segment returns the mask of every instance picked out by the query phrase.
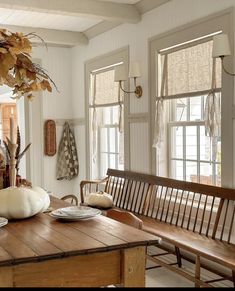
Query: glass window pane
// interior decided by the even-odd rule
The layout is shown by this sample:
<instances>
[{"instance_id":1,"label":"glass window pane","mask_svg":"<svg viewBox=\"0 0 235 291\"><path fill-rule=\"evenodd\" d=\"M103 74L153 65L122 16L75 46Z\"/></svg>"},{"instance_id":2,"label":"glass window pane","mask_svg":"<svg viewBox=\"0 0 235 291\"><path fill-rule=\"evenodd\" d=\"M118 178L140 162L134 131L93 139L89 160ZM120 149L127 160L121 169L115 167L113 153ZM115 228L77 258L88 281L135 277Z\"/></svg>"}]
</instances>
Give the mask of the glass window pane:
<instances>
[{"instance_id":1,"label":"glass window pane","mask_svg":"<svg viewBox=\"0 0 235 291\"><path fill-rule=\"evenodd\" d=\"M171 135L172 139L171 146L171 152L172 158L178 158L182 159L183 157L183 128L182 126L180 127L172 127L171 130Z\"/></svg>"},{"instance_id":2,"label":"glass window pane","mask_svg":"<svg viewBox=\"0 0 235 291\"><path fill-rule=\"evenodd\" d=\"M197 175L198 177L197 170L197 162L186 162L186 181L195 182L197 182Z\"/></svg>"},{"instance_id":3,"label":"glass window pane","mask_svg":"<svg viewBox=\"0 0 235 291\"><path fill-rule=\"evenodd\" d=\"M113 153L117 152L116 145L116 128L110 128L109 131L109 136L110 148L110 152Z\"/></svg>"},{"instance_id":4,"label":"glass window pane","mask_svg":"<svg viewBox=\"0 0 235 291\"><path fill-rule=\"evenodd\" d=\"M221 186L221 164L217 164L219 165L216 165L216 186L222 187Z\"/></svg>"},{"instance_id":5,"label":"glass window pane","mask_svg":"<svg viewBox=\"0 0 235 291\"><path fill-rule=\"evenodd\" d=\"M171 162L171 174L172 178L180 180L184 180L183 167L183 161L179 161L173 160Z\"/></svg>"},{"instance_id":6,"label":"glass window pane","mask_svg":"<svg viewBox=\"0 0 235 291\"><path fill-rule=\"evenodd\" d=\"M101 177L105 177L106 175L106 174L108 167L108 154L101 154L100 167L100 173Z\"/></svg>"},{"instance_id":7,"label":"glass window pane","mask_svg":"<svg viewBox=\"0 0 235 291\"><path fill-rule=\"evenodd\" d=\"M110 107L105 107L101 109L102 111L102 118L103 116L102 120L102 123L106 125L111 123L110 114Z\"/></svg>"},{"instance_id":8,"label":"glass window pane","mask_svg":"<svg viewBox=\"0 0 235 291\"><path fill-rule=\"evenodd\" d=\"M187 121L187 109L188 111L187 103L187 99L178 99L177 102L177 117L176 121Z\"/></svg>"},{"instance_id":9,"label":"glass window pane","mask_svg":"<svg viewBox=\"0 0 235 291\"><path fill-rule=\"evenodd\" d=\"M200 166L200 183L209 185L213 185L212 166L213 168L212 164L208 163L201 163Z\"/></svg>"},{"instance_id":10,"label":"glass window pane","mask_svg":"<svg viewBox=\"0 0 235 291\"><path fill-rule=\"evenodd\" d=\"M200 96L198 97L196 97L190 98L190 121L202 120L202 97Z\"/></svg>"},{"instance_id":11,"label":"glass window pane","mask_svg":"<svg viewBox=\"0 0 235 291\"><path fill-rule=\"evenodd\" d=\"M110 168L115 169L116 169L116 155L114 154L110 154Z\"/></svg>"},{"instance_id":12,"label":"glass window pane","mask_svg":"<svg viewBox=\"0 0 235 291\"><path fill-rule=\"evenodd\" d=\"M195 126L190 126L186 127L186 159L197 160L197 127Z\"/></svg>"},{"instance_id":13,"label":"glass window pane","mask_svg":"<svg viewBox=\"0 0 235 291\"><path fill-rule=\"evenodd\" d=\"M101 152L106 152L108 151L107 144L107 128L101 128L100 133L100 148Z\"/></svg>"}]
</instances>

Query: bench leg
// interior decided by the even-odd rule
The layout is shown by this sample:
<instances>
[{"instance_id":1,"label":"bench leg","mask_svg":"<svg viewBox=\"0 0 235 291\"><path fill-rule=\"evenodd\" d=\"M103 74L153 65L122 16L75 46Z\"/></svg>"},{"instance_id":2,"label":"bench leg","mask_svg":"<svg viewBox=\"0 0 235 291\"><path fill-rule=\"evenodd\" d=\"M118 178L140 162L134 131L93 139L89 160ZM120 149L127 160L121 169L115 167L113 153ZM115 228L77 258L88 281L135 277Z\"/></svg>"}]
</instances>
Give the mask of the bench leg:
<instances>
[{"instance_id":1,"label":"bench leg","mask_svg":"<svg viewBox=\"0 0 235 291\"><path fill-rule=\"evenodd\" d=\"M182 261L180 251L181 250L177 247L175 247L175 252L176 254L178 267L181 268L182 266Z\"/></svg>"},{"instance_id":2,"label":"bench leg","mask_svg":"<svg viewBox=\"0 0 235 291\"><path fill-rule=\"evenodd\" d=\"M201 272L200 260L200 256L198 256L196 257L195 272L195 279L196 279L200 280ZM196 282L195 281L195 286L196 288L201 286L200 285L200 284Z\"/></svg>"},{"instance_id":3,"label":"bench leg","mask_svg":"<svg viewBox=\"0 0 235 291\"><path fill-rule=\"evenodd\" d=\"M235 288L235 270L232 270L232 277L234 286Z\"/></svg>"}]
</instances>

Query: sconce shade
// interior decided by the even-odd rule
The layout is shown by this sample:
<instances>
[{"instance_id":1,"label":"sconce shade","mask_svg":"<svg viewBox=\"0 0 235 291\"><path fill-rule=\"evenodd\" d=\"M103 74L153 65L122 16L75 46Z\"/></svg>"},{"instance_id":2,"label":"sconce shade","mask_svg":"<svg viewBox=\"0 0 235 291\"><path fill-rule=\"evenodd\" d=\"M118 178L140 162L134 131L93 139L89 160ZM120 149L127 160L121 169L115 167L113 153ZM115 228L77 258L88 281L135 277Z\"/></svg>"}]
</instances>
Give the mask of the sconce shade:
<instances>
[{"instance_id":1,"label":"sconce shade","mask_svg":"<svg viewBox=\"0 0 235 291\"><path fill-rule=\"evenodd\" d=\"M136 78L141 77L141 73L140 66L138 62L134 62L132 63L131 63L129 71L129 78Z\"/></svg>"},{"instance_id":2,"label":"sconce shade","mask_svg":"<svg viewBox=\"0 0 235 291\"><path fill-rule=\"evenodd\" d=\"M114 81L116 82L123 81L127 80L127 75L124 65L119 65L121 66L116 66L115 69L115 79Z\"/></svg>"},{"instance_id":3,"label":"sconce shade","mask_svg":"<svg viewBox=\"0 0 235 291\"><path fill-rule=\"evenodd\" d=\"M228 35L226 34L221 34L214 36L213 41L213 52L212 54L213 58L223 57L225 56L229 56L231 55L231 51L229 41Z\"/></svg>"}]
</instances>

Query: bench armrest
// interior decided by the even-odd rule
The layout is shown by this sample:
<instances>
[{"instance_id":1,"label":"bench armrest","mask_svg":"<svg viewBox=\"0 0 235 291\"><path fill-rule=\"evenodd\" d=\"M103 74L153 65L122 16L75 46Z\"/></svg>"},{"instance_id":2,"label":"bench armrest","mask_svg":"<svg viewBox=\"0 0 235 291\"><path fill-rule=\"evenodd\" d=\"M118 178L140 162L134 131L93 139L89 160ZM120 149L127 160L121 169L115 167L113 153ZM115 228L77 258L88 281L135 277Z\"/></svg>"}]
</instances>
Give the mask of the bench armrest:
<instances>
[{"instance_id":1,"label":"bench armrest","mask_svg":"<svg viewBox=\"0 0 235 291\"><path fill-rule=\"evenodd\" d=\"M100 180L84 180L80 182L80 191L81 199L81 203L84 203L85 194L84 190L86 185L96 185L97 187L96 186L96 191L98 191L98 186L102 184L107 183L108 179L108 177L105 178Z\"/></svg>"},{"instance_id":2,"label":"bench armrest","mask_svg":"<svg viewBox=\"0 0 235 291\"><path fill-rule=\"evenodd\" d=\"M64 196L60 199L63 200L65 200L63 201L69 200L71 204L75 203L76 207L77 206L79 202L78 203L78 198L74 195L73 194L69 194L69 195Z\"/></svg>"}]
</instances>

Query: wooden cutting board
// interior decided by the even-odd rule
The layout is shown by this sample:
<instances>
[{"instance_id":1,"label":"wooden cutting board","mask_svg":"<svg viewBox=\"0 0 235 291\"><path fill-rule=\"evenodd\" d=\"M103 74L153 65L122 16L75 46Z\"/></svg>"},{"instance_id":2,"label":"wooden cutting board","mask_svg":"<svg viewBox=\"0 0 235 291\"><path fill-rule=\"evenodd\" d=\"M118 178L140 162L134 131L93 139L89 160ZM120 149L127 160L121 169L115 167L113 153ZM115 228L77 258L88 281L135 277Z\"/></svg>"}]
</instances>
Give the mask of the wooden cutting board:
<instances>
[{"instance_id":1,"label":"wooden cutting board","mask_svg":"<svg viewBox=\"0 0 235 291\"><path fill-rule=\"evenodd\" d=\"M46 120L44 126L44 151L45 155L50 156L54 156L56 153L56 125L55 121L51 120Z\"/></svg>"}]
</instances>

